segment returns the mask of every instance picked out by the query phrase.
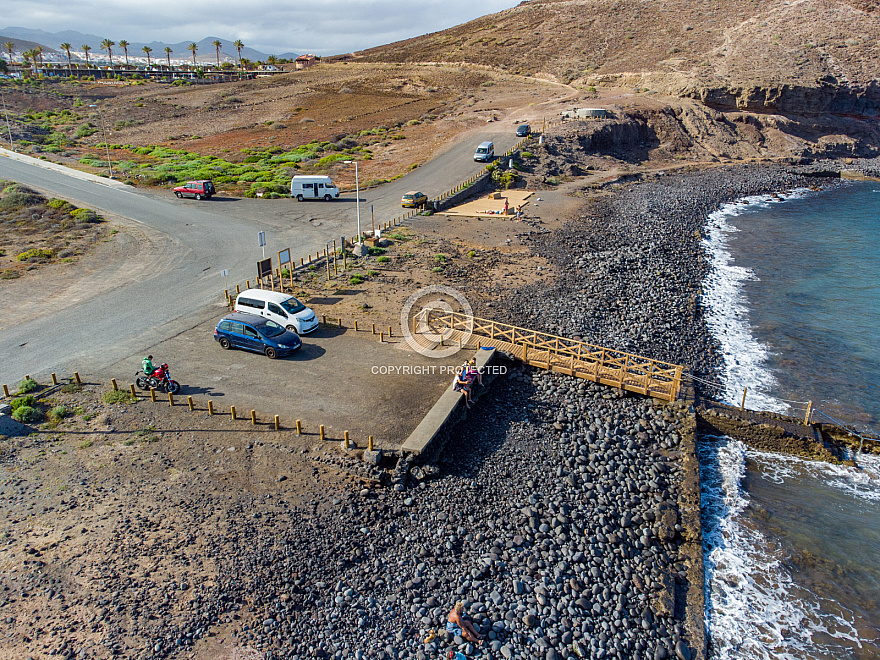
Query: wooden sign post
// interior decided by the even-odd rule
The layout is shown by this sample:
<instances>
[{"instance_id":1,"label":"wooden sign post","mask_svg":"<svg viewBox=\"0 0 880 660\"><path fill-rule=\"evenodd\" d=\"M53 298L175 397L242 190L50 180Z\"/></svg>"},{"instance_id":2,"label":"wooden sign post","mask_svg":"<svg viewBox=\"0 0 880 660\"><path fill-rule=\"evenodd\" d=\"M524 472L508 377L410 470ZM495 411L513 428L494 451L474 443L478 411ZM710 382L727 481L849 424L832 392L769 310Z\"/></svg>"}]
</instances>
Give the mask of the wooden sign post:
<instances>
[{"instance_id":1,"label":"wooden sign post","mask_svg":"<svg viewBox=\"0 0 880 660\"><path fill-rule=\"evenodd\" d=\"M257 262L257 271L261 290L263 287L263 278L267 276L272 277L272 270L271 257ZM274 291L274 281L272 284L272 288Z\"/></svg>"},{"instance_id":2,"label":"wooden sign post","mask_svg":"<svg viewBox=\"0 0 880 660\"><path fill-rule=\"evenodd\" d=\"M293 287L293 277L294 265L290 257L290 249L288 248L278 253L279 265L279 278L282 290L283 292L283 280L281 276L281 271L286 263L287 264L289 273L290 283L291 290Z\"/></svg>"}]
</instances>

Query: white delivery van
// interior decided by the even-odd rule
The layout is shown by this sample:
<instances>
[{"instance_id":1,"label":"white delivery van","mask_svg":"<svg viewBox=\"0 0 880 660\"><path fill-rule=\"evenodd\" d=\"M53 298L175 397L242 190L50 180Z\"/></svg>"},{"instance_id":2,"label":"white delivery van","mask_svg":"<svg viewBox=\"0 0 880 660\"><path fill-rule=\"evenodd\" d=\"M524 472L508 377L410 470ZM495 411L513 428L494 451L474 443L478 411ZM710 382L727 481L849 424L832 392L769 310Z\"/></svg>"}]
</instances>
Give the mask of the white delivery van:
<instances>
[{"instance_id":1,"label":"white delivery van","mask_svg":"<svg viewBox=\"0 0 880 660\"><path fill-rule=\"evenodd\" d=\"M475 152L474 157L474 161L491 162L495 158L494 149L494 142L487 141L479 144Z\"/></svg>"},{"instance_id":2,"label":"white delivery van","mask_svg":"<svg viewBox=\"0 0 880 660\"><path fill-rule=\"evenodd\" d=\"M233 311L257 315L269 319L290 330L302 335L314 331L318 326L318 321L313 311L294 297L283 293L258 289L247 289L239 294L236 298Z\"/></svg>"},{"instance_id":3,"label":"white delivery van","mask_svg":"<svg viewBox=\"0 0 880 660\"><path fill-rule=\"evenodd\" d=\"M329 176L311 175L297 175L292 178L291 187L291 197L295 198L299 201L303 201L307 199L318 199L329 201L339 196L339 189L332 181Z\"/></svg>"}]
</instances>

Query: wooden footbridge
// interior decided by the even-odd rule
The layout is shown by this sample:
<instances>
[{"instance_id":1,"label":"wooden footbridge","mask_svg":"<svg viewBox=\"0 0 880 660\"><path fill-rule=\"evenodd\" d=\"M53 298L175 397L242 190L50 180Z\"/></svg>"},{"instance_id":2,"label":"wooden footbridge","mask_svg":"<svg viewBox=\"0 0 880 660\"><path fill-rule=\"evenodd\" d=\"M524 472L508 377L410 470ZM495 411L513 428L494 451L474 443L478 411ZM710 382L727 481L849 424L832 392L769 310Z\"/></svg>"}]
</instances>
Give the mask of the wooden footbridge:
<instances>
[{"instance_id":1,"label":"wooden footbridge","mask_svg":"<svg viewBox=\"0 0 880 660\"><path fill-rule=\"evenodd\" d=\"M682 366L651 359L563 337L521 328L452 311L431 308L421 311L412 321L412 337L427 348L458 343L463 346L492 347L511 354L523 363L668 401L676 400L681 384Z\"/></svg>"}]
</instances>

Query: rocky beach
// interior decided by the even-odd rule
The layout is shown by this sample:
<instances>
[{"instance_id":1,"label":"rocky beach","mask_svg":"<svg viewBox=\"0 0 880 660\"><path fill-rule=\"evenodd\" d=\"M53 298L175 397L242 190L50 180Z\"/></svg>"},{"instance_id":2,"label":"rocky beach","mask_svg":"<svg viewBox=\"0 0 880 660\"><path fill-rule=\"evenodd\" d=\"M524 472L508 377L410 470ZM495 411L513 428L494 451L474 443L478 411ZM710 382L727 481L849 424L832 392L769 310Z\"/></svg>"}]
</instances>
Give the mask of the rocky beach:
<instances>
[{"instance_id":1,"label":"rocky beach","mask_svg":"<svg viewBox=\"0 0 880 660\"><path fill-rule=\"evenodd\" d=\"M565 376L515 366L507 377L495 380L466 420L453 428L436 468L385 465L405 477L399 490L355 459L328 452L304 457L315 478L306 495L272 486L245 489L213 482L207 469L189 468L183 477L166 482L157 470L198 463L187 431L178 432L174 450L160 438L137 480L120 477L111 459L100 472L83 465L52 493L39 475L58 445L27 438L4 451L0 500L8 515L1 532L8 561L0 578L0 609L7 625L0 658L420 658L437 658L453 649L475 658L624 658L656 660L703 657L702 565L693 419L684 403L665 404ZM554 233L534 235L532 249L553 264L558 275L552 284L514 289L492 309L497 319L685 365L693 373L718 379L721 362L699 301L708 265L699 245L707 215L722 204L747 195L826 184L831 180L804 176L793 166L742 166L649 176L585 201L582 212ZM480 647L444 632L446 616L456 601L463 601L485 641ZM320 481L325 469L353 476L344 486ZM270 449L285 457L294 453L277 438ZM130 411L95 411L110 416L141 415L137 405ZM242 448L248 461L263 442ZM876 171L874 161L845 167ZM832 162L802 169L840 168Z\"/></svg>"}]
</instances>

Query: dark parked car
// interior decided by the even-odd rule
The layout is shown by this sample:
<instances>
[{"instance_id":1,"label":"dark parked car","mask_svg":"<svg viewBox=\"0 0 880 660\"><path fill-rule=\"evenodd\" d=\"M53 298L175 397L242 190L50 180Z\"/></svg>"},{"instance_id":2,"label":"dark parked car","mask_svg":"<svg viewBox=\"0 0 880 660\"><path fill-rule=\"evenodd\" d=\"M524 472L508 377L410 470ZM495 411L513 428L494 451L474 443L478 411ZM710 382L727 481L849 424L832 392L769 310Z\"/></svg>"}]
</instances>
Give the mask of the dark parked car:
<instances>
[{"instance_id":1,"label":"dark parked car","mask_svg":"<svg viewBox=\"0 0 880 660\"><path fill-rule=\"evenodd\" d=\"M257 315L237 312L224 316L217 325L214 332L214 338L223 349L238 348L263 353L271 359L287 355L300 348L302 343L297 334L270 320Z\"/></svg>"},{"instance_id":2,"label":"dark parked car","mask_svg":"<svg viewBox=\"0 0 880 660\"><path fill-rule=\"evenodd\" d=\"M187 197L193 197L198 200L203 199L208 199L217 192L212 181L208 180L200 180L198 181L189 181L184 185L173 188L175 193L178 198Z\"/></svg>"},{"instance_id":3,"label":"dark parked car","mask_svg":"<svg viewBox=\"0 0 880 660\"><path fill-rule=\"evenodd\" d=\"M525 137L529 136L531 132L530 125L526 124L521 124L516 130L516 136L521 137Z\"/></svg>"}]
</instances>

